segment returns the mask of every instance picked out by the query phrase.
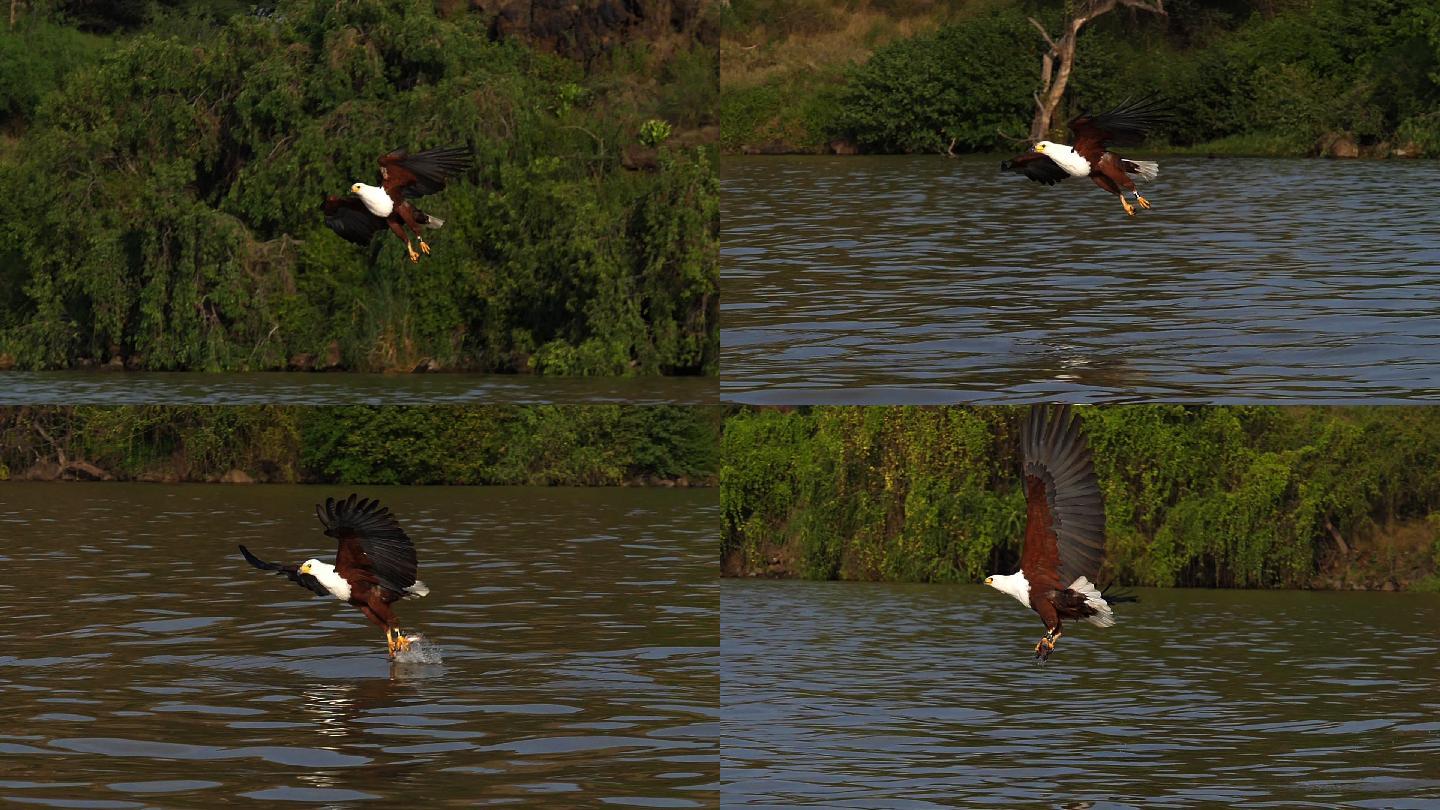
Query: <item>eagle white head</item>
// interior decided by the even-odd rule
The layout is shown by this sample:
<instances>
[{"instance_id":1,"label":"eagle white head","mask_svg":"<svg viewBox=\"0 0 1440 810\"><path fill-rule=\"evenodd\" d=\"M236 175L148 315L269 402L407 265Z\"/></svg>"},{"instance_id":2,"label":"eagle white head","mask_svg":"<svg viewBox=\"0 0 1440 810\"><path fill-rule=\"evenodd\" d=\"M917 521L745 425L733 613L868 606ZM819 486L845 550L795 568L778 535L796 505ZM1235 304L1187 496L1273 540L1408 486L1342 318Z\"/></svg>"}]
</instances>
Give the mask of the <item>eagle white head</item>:
<instances>
[{"instance_id":1,"label":"eagle white head","mask_svg":"<svg viewBox=\"0 0 1440 810\"><path fill-rule=\"evenodd\" d=\"M1002 592L1010 595L1026 606L1030 607L1029 595L1030 589L1028 581L1024 575L1023 571L1019 571L1009 575L997 574L987 577L984 583Z\"/></svg>"},{"instance_id":2,"label":"eagle white head","mask_svg":"<svg viewBox=\"0 0 1440 810\"><path fill-rule=\"evenodd\" d=\"M1056 146L1054 143L1047 140L1038 141L1034 146L1034 151L1041 153L1044 153L1049 148Z\"/></svg>"},{"instance_id":3,"label":"eagle white head","mask_svg":"<svg viewBox=\"0 0 1440 810\"><path fill-rule=\"evenodd\" d=\"M349 599L351 592L349 582L339 575L334 566L312 558L299 566L298 573L312 576L336 598L344 601Z\"/></svg>"},{"instance_id":4,"label":"eagle white head","mask_svg":"<svg viewBox=\"0 0 1440 810\"><path fill-rule=\"evenodd\" d=\"M393 201L383 188L357 182L350 187L350 191L358 196L369 211L376 216L383 217L388 217L393 210Z\"/></svg>"}]
</instances>

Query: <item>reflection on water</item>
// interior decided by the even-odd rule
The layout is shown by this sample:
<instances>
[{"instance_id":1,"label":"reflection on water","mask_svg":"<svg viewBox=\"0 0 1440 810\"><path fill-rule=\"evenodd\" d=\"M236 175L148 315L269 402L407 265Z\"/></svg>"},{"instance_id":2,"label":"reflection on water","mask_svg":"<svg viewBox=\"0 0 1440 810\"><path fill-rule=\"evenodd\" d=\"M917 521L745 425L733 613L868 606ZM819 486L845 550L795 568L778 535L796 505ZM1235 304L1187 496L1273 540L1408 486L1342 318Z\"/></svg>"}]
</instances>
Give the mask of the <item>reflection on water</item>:
<instances>
[{"instance_id":1,"label":"reflection on water","mask_svg":"<svg viewBox=\"0 0 1440 810\"><path fill-rule=\"evenodd\" d=\"M1115 628L1070 627L1047 666L1034 663L1033 648L1044 628L1037 618L1012 599L982 586L926 586L726 580L722 589L722 802L727 806L907 807L1019 806L1028 802L1082 807L1225 806L1431 807L1440 797L1440 683L1439 596L1426 594L1140 590L1140 603L1118 605Z\"/></svg>"},{"instance_id":2,"label":"reflection on water","mask_svg":"<svg viewBox=\"0 0 1440 810\"><path fill-rule=\"evenodd\" d=\"M332 803L384 797L411 805L547 807L605 802L621 806L712 807L717 805L717 600L713 559L714 491L439 488L366 488L395 510L420 548L421 573L432 594L399 606L400 625L444 647L443 664L389 664L382 635L354 609L247 566L235 549L240 542L269 559L292 561L334 553L313 517L313 504L336 488L220 485L0 484L0 613L5 622L0 671L7 723L0 735L0 801L71 807L197 806L233 796Z\"/></svg>"},{"instance_id":3,"label":"reflection on water","mask_svg":"<svg viewBox=\"0 0 1440 810\"><path fill-rule=\"evenodd\" d=\"M1440 206L1440 176L1433 162L1355 162L1161 157L1162 174L1145 192L1156 207L1128 220L1116 200L1085 181L1046 187L998 171L998 159L888 158L735 158L722 161L724 310L722 396L756 403L1188 400L1396 400L1440 397L1440 237L1434 213Z\"/></svg>"},{"instance_id":4,"label":"reflection on water","mask_svg":"<svg viewBox=\"0 0 1440 810\"><path fill-rule=\"evenodd\" d=\"M0 372L0 404L265 404L346 405L499 403L506 404L635 403L644 404L697 404L714 402L719 390L714 377L551 377L527 375L315 373L296 372L227 373L62 371L58 372Z\"/></svg>"}]
</instances>

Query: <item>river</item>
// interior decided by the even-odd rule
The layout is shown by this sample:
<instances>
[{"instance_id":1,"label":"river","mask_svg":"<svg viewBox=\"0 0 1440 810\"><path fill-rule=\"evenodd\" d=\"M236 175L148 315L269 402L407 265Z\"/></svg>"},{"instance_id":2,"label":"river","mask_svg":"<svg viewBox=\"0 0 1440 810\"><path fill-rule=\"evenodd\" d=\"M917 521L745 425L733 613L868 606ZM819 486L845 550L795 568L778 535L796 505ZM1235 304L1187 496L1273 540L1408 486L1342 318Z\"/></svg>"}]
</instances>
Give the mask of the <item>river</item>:
<instances>
[{"instance_id":1,"label":"river","mask_svg":"<svg viewBox=\"0 0 1440 810\"><path fill-rule=\"evenodd\" d=\"M0 405L67 404L280 404L314 405L455 404L573 404L596 403L647 404L703 404L716 402L719 386L713 377L562 377L527 375L491 375L454 373L400 374L277 372L234 373L72 371L40 372L11 372L0 373Z\"/></svg>"},{"instance_id":2,"label":"river","mask_svg":"<svg viewBox=\"0 0 1440 810\"><path fill-rule=\"evenodd\" d=\"M1160 177L1144 190L1154 208L1128 219L1116 199L1083 180L1046 187L998 169L999 156L951 160L936 156L897 157L741 157L722 160L722 397L740 402L886 404L1049 401L1394 402L1440 398L1440 228L1440 163L1162 157Z\"/></svg>"},{"instance_id":3,"label":"river","mask_svg":"<svg viewBox=\"0 0 1440 810\"><path fill-rule=\"evenodd\" d=\"M722 588L722 803L727 807L921 808L1047 806L1108 808L1177 807L1435 807L1440 801L1440 638L1440 594L1139 589L1139 603L1117 605L1115 627L1068 626L1048 664L1036 665L1032 650L1044 627L1035 615L1008 596L980 585L948 586L727 580Z\"/></svg>"},{"instance_id":4,"label":"river","mask_svg":"<svg viewBox=\"0 0 1440 810\"><path fill-rule=\"evenodd\" d=\"M6 621L0 668L7 726L0 734L0 802L102 808L205 806L246 799L356 807L381 798L408 806L553 806L715 807L717 778L718 602L714 570L715 495L712 490L364 487L392 508L416 543L429 597L397 606L402 628L425 635L439 663L389 663L382 634L355 610L246 565L235 548L241 542L262 558L286 562L333 558L334 543L320 534L312 505L325 496L348 493L337 487L0 483L0 614Z\"/></svg>"}]
</instances>

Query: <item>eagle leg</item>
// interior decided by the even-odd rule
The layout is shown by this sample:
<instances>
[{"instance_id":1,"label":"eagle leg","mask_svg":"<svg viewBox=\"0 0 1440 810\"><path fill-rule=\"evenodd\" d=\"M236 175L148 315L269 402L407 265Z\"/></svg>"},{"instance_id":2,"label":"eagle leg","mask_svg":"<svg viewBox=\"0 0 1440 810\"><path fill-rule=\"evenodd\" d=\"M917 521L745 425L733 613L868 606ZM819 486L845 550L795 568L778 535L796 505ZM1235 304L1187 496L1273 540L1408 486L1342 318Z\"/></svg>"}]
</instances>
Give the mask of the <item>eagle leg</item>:
<instances>
[{"instance_id":1,"label":"eagle leg","mask_svg":"<svg viewBox=\"0 0 1440 810\"><path fill-rule=\"evenodd\" d=\"M1044 637L1037 644L1035 650L1037 659L1042 662L1046 661L1055 648L1056 643L1063 634L1057 629L1048 630Z\"/></svg>"},{"instance_id":2,"label":"eagle leg","mask_svg":"<svg viewBox=\"0 0 1440 810\"><path fill-rule=\"evenodd\" d=\"M412 263L418 263L419 255L414 249L407 239L407 252L409 259Z\"/></svg>"},{"instance_id":3,"label":"eagle leg","mask_svg":"<svg viewBox=\"0 0 1440 810\"><path fill-rule=\"evenodd\" d=\"M427 244L423 239L419 239L418 241L420 249L424 254L429 255L431 251Z\"/></svg>"},{"instance_id":4,"label":"eagle leg","mask_svg":"<svg viewBox=\"0 0 1440 810\"><path fill-rule=\"evenodd\" d=\"M1148 209L1152 207L1145 198L1137 191L1135 194L1135 201L1141 208Z\"/></svg>"},{"instance_id":5,"label":"eagle leg","mask_svg":"<svg viewBox=\"0 0 1440 810\"><path fill-rule=\"evenodd\" d=\"M1120 200L1125 211L1128 215L1133 217L1135 214L1135 210L1125 198L1123 191L1120 195Z\"/></svg>"}]
</instances>

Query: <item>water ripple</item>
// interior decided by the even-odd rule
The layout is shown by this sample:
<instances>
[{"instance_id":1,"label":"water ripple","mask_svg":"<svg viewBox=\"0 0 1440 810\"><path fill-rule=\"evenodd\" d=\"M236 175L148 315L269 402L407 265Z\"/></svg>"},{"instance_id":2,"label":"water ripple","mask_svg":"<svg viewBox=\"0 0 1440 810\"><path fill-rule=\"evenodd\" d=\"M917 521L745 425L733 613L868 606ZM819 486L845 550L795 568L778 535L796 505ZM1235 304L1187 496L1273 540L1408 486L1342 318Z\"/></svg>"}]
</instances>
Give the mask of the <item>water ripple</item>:
<instances>
[{"instance_id":1,"label":"water ripple","mask_svg":"<svg viewBox=\"0 0 1440 810\"><path fill-rule=\"evenodd\" d=\"M1171 158L1147 195L1157 207L1129 221L1112 198L1084 182L1045 188L997 171L995 160L904 158L738 158L722 161L724 311L722 397L752 403L896 403L1076 401L1395 401L1440 397L1440 238L1432 213L1440 206L1440 188L1433 163Z\"/></svg>"}]
</instances>

